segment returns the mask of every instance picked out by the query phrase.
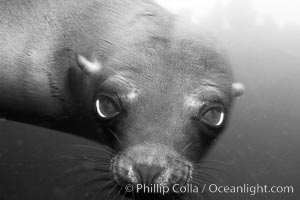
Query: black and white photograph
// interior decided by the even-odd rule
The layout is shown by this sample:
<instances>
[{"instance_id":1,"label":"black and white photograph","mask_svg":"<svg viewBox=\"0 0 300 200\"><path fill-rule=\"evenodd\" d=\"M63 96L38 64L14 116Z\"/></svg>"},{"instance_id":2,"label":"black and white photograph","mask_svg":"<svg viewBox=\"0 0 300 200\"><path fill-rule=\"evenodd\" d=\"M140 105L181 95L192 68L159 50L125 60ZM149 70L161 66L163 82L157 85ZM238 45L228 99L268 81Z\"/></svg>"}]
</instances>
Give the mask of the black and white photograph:
<instances>
[{"instance_id":1,"label":"black and white photograph","mask_svg":"<svg viewBox=\"0 0 300 200\"><path fill-rule=\"evenodd\" d=\"M300 91L300 1L293 0L86 0L0 0L0 200L221 200L295 200L300 199Z\"/></svg>"}]
</instances>

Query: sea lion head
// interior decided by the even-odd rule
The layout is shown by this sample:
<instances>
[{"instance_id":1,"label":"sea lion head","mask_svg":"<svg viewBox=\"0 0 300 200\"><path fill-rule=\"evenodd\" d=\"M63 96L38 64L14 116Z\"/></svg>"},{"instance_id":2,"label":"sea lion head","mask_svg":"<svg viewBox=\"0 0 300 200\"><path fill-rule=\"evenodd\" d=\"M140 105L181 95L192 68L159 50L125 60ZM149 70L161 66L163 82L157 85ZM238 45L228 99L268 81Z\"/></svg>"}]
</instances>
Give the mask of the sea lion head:
<instances>
[{"instance_id":1,"label":"sea lion head","mask_svg":"<svg viewBox=\"0 0 300 200\"><path fill-rule=\"evenodd\" d=\"M139 184L152 185L171 188L175 185L182 186L192 183L198 185L202 182L198 176L198 163L225 127L228 121L233 99L243 93L243 85L234 81L226 55L223 50L215 47L214 41L206 40L196 40L178 38L168 39L155 37L147 42L137 43L130 49L120 50L109 60L102 62L97 59L89 59L81 55L77 56L78 65L88 81L91 97L83 104L88 105L94 122L103 137L112 136L109 146L117 152L111 159L110 170L113 176L113 180L121 187L131 184L134 188L134 193L139 193L138 188ZM174 191L168 191L169 195L173 195Z\"/></svg>"}]
</instances>

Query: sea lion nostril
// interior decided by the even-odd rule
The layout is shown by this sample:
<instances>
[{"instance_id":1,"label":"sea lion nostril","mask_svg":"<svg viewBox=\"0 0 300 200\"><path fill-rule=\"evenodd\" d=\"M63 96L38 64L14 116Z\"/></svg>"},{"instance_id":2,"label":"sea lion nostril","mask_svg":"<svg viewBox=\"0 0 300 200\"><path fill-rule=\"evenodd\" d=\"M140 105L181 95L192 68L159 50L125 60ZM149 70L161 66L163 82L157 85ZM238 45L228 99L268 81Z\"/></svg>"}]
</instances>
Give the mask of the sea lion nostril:
<instances>
[{"instance_id":1,"label":"sea lion nostril","mask_svg":"<svg viewBox=\"0 0 300 200\"><path fill-rule=\"evenodd\" d=\"M136 168L133 160L129 158L125 158L121 156L117 156L111 160L111 170L114 176L114 178L117 182L122 183L130 183L135 184L139 183L140 177L138 170Z\"/></svg>"},{"instance_id":2,"label":"sea lion nostril","mask_svg":"<svg viewBox=\"0 0 300 200\"><path fill-rule=\"evenodd\" d=\"M184 186L185 185L190 181L191 177L191 171L189 167L179 166L181 167L175 166L170 166L167 168L156 178L155 183L158 184L165 186L169 186L169 187L174 185L177 184L180 186Z\"/></svg>"},{"instance_id":3,"label":"sea lion nostril","mask_svg":"<svg viewBox=\"0 0 300 200\"><path fill-rule=\"evenodd\" d=\"M178 186L183 186L187 184L191 180L192 176L193 168L191 163L190 162L183 159L174 159L174 158L168 160L168 167L161 176L158 180L159 184L163 184L165 185L172 186L176 184L180 185Z\"/></svg>"}]
</instances>

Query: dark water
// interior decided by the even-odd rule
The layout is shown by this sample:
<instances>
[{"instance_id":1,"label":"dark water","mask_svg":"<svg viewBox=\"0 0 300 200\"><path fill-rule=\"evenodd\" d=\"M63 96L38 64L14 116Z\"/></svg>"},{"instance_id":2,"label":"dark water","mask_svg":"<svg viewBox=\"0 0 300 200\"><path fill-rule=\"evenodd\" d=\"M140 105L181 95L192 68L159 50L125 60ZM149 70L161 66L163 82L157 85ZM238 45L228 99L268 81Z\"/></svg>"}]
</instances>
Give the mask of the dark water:
<instances>
[{"instance_id":1,"label":"dark water","mask_svg":"<svg viewBox=\"0 0 300 200\"><path fill-rule=\"evenodd\" d=\"M223 172L216 171L212 173L217 179L219 185L238 186L246 184L250 186L260 185L275 186L293 186L294 194L270 194L263 193L254 195L246 194L211 194L210 199L250 199L295 200L300 198L300 155L300 86L300 27L295 24L288 24L281 29L271 16L261 25L256 25L255 18L258 13L252 8L251 1L233 1L231 5L225 9L221 5L217 5L213 13L201 22L204 27L215 35L224 45L228 50L237 80L245 84L246 88L245 95L237 99L229 126L214 148L206 158L206 160L217 160L214 167L221 168ZM0 126L0 199L67 199L80 199L84 197L73 195L81 192L71 194L67 193L67 188L80 181L81 176L74 179L65 177L56 181L55 177L65 170L79 163L75 161L69 160L49 162L60 155L79 154L91 154L97 152L90 149L82 149L75 151L71 144L78 144L97 145L92 142L70 135L6 121L1 121ZM223 18L227 18L230 28L223 28Z\"/></svg>"},{"instance_id":2,"label":"dark water","mask_svg":"<svg viewBox=\"0 0 300 200\"><path fill-rule=\"evenodd\" d=\"M103 188L101 187L107 183L109 176L106 172L109 168L109 163L111 156L103 146L83 138L68 134L47 129L10 121L1 120L0 126L0 199L58 199L96 199L102 199L101 197L109 192L111 187ZM94 160L101 160L99 166ZM100 188L102 193L98 194L96 193Z\"/></svg>"}]
</instances>

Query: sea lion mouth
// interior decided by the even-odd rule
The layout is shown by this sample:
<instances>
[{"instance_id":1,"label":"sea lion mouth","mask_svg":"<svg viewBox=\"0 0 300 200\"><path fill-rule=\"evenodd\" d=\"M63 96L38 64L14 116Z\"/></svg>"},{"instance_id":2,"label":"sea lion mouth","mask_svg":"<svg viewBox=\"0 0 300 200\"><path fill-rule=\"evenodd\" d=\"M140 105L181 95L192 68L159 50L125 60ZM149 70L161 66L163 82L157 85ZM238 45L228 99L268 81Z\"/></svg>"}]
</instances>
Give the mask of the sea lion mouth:
<instances>
[{"instance_id":1,"label":"sea lion mouth","mask_svg":"<svg viewBox=\"0 0 300 200\"><path fill-rule=\"evenodd\" d=\"M192 163L183 158L178 154L174 152L168 147L160 145L158 146L153 144L149 145L138 145L127 150L115 156L111 160L110 170L113 176L114 181L122 188L121 190L126 196L139 197L142 199L149 195L154 197L165 196L177 196L184 195L179 192L174 191L174 187L184 187L192 180L193 167ZM150 147L156 147L156 150L148 149ZM161 151L162 147L165 151Z\"/></svg>"}]
</instances>

